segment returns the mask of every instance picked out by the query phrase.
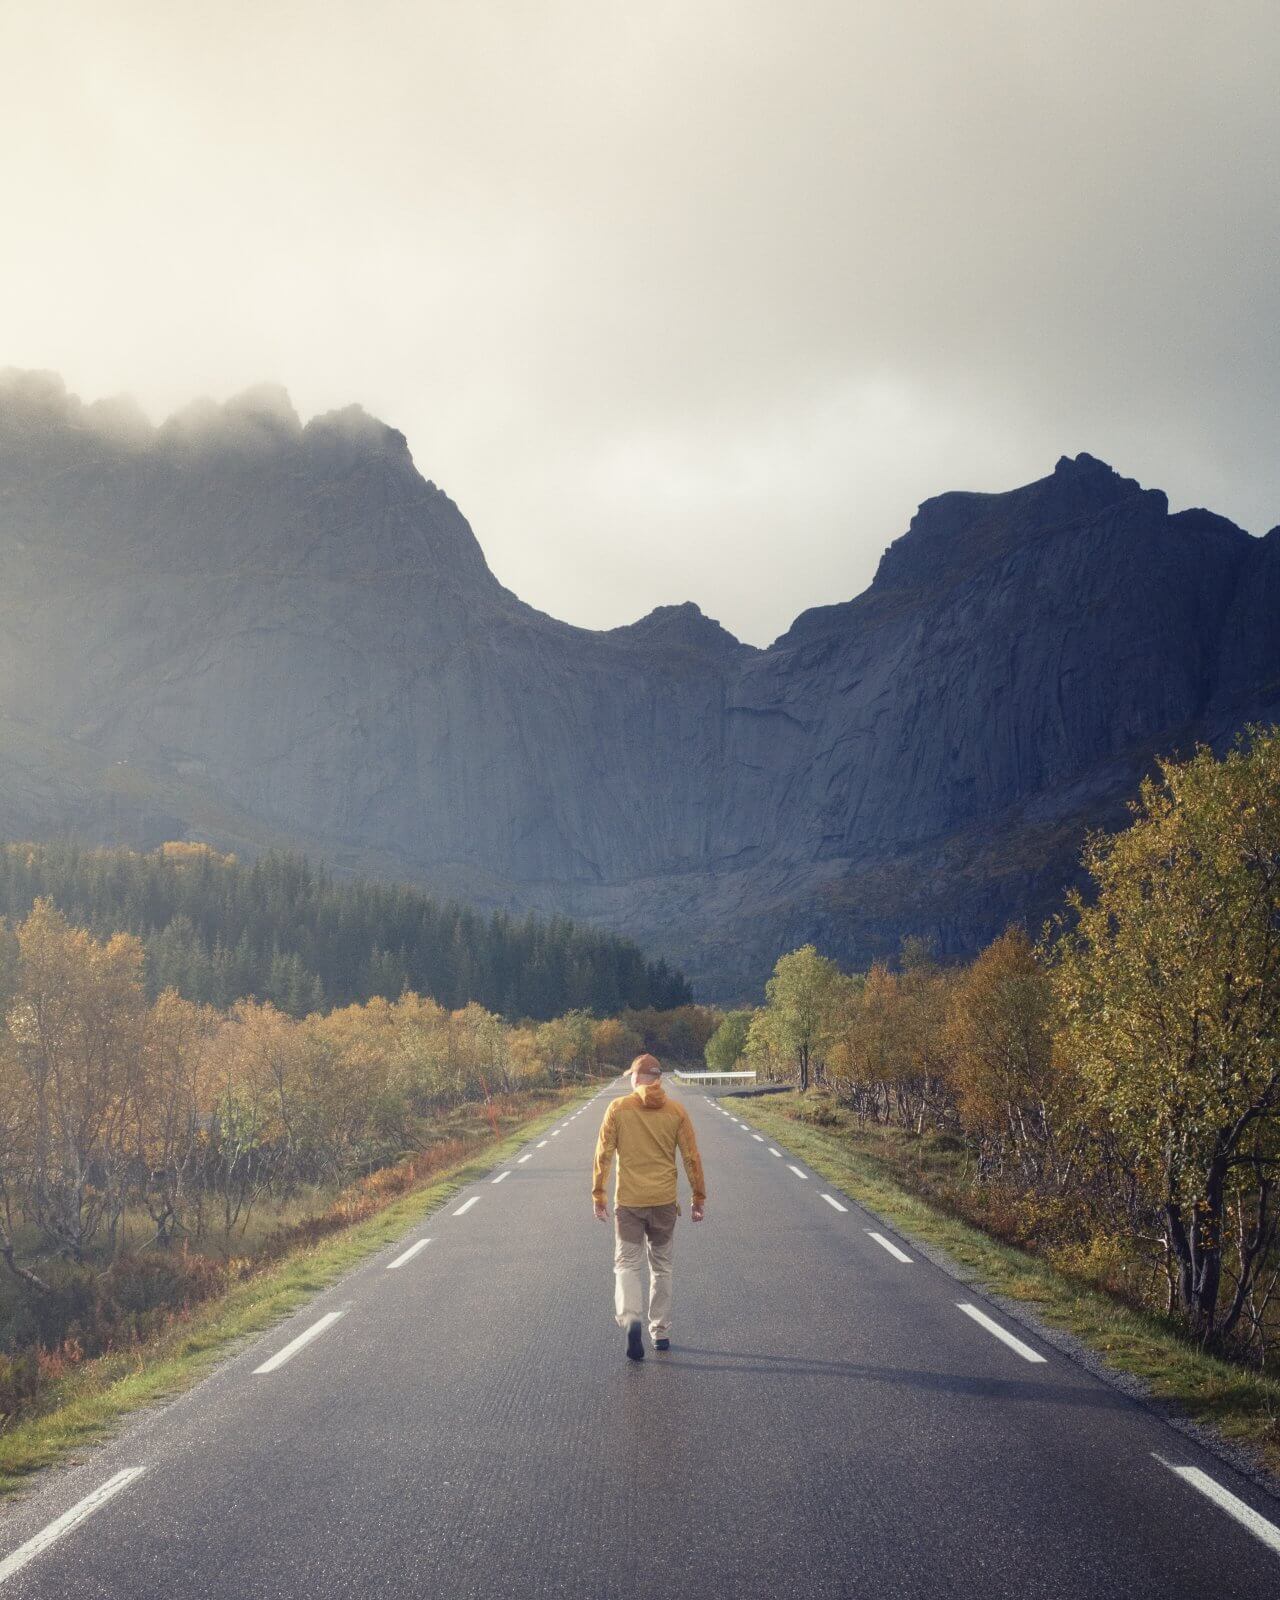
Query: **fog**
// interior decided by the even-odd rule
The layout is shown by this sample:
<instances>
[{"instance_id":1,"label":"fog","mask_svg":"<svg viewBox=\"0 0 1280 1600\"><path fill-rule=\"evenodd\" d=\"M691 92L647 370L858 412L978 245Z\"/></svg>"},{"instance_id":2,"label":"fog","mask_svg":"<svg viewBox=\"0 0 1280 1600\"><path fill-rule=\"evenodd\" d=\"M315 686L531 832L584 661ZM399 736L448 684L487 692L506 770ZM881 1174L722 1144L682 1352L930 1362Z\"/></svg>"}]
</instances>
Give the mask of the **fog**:
<instances>
[{"instance_id":1,"label":"fog","mask_svg":"<svg viewBox=\"0 0 1280 1600\"><path fill-rule=\"evenodd\" d=\"M1273 4L1074 0L790 0L784 3L390 3L53 3L0 10L0 155L4 232L0 365L54 369L88 402L128 392L155 422L205 394L221 400L264 380L284 384L302 417L357 402L405 433L420 469L458 500L499 578L530 602L582 626L607 627L688 598L751 642L767 643L803 608L856 594L921 499L948 488L1002 489L1049 472L1059 454L1088 450L1184 504L1207 504L1258 533L1280 520L1280 274L1280 35Z\"/></svg>"}]
</instances>

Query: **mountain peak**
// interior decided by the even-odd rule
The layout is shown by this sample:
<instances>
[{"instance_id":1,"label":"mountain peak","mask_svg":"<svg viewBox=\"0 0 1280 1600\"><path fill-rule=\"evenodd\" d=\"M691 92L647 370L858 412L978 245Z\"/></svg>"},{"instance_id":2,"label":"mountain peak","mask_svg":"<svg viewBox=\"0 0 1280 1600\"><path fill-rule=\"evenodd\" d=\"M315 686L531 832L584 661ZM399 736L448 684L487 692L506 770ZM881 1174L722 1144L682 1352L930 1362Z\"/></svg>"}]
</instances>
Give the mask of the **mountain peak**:
<instances>
[{"instance_id":1,"label":"mountain peak","mask_svg":"<svg viewBox=\"0 0 1280 1600\"><path fill-rule=\"evenodd\" d=\"M968 570L1045 533L1144 494L1151 494L1167 511L1167 501L1161 491L1144 491L1138 481L1121 476L1111 466L1084 451L1074 457L1060 456L1051 475L1006 492L948 491L921 503L906 533L892 543L882 556L872 587L878 590L931 585L940 577Z\"/></svg>"},{"instance_id":2,"label":"mountain peak","mask_svg":"<svg viewBox=\"0 0 1280 1600\"><path fill-rule=\"evenodd\" d=\"M0 433L21 441L24 449L43 440L56 449L71 434L135 448L157 448L166 453L178 450L183 457L204 452L259 455L304 447L331 457L389 460L412 464L405 435L354 404L315 416L304 426L287 390L277 382L259 382L221 402L206 396L192 401L173 413L157 429L132 397L121 395L86 403L68 389L62 377L53 371L0 368Z\"/></svg>"},{"instance_id":3,"label":"mountain peak","mask_svg":"<svg viewBox=\"0 0 1280 1600\"><path fill-rule=\"evenodd\" d=\"M257 425L276 428L285 435L298 435L301 431L301 421L286 389L280 384L264 382L252 386L227 400L222 409L225 415L235 418L243 418Z\"/></svg>"},{"instance_id":4,"label":"mountain peak","mask_svg":"<svg viewBox=\"0 0 1280 1600\"><path fill-rule=\"evenodd\" d=\"M436 586L461 585L471 594L495 584L473 532L451 500L416 472L404 435L355 405L314 417L304 427L286 389L275 383L258 383L221 402L207 397L195 400L154 428L135 402L123 397L86 404L53 372L0 370L0 459L4 465L6 504L1 535L22 545L85 549L164 567L175 562L185 571L287 569L298 563L329 580L356 573L428 576ZM145 473L112 473L111 461L147 462ZM77 501L82 479L99 484L87 505Z\"/></svg>"},{"instance_id":5,"label":"mountain peak","mask_svg":"<svg viewBox=\"0 0 1280 1600\"><path fill-rule=\"evenodd\" d=\"M87 405L68 390L62 377L53 371L0 368L0 433L21 440L25 448L43 437L64 437L67 433L102 437L119 444L144 445L153 439L155 430L135 400L124 395L105 398Z\"/></svg>"},{"instance_id":6,"label":"mountain peak","mask_svg":"<svg viewBox=\"0 0 1280 1600\"><path fill-rule=\"evenodd\" d=\"M346 449L367 454L411 460L407 439L403 433L378 419L357 403L313 417L302 431L308 443L331 449Z\"/></svg>"},{"instance_id":7,"label":"mountain peak","mask_svg":"<svg viewBox=\"0 0 1280 1600\"><path fill-rule=\"evenodd\" d=\"M1110 476L1120 482L1132 481L1120 479L1119 474L1107 463L1086 452L1081 452L1074 457L1063 455L1059 457L1054 469L1054 477L1069 477L1080 474L1101 472Z\"/></svg>"},{"instance_id":8,"label":"mountain peak","mask_svg":"<svg viewBox=\"0 0 1280 1600\"><path fill-rule=\"evenodd\" d=\"M278 384L264 382L252 386L221 403L206 397L193 401L167 419L158 432L165 445L195 450L267 452L283 447L295 447L302 436L302 423L286 390Z\"/></svg>"},{"instance_id":9,"label":"mountain peak","mask_svg":"<svg viewBox=\"0 0 1280 1600\"><path fill-rule=\"evenodd\" d=\"M695 602L687 601L682 603L659 606L635 622L606 631L607 637L641 644L657 649L676 647L723 654L738 652L748 648L717 621L706 616Z\"/></svg>"}]
</instances>

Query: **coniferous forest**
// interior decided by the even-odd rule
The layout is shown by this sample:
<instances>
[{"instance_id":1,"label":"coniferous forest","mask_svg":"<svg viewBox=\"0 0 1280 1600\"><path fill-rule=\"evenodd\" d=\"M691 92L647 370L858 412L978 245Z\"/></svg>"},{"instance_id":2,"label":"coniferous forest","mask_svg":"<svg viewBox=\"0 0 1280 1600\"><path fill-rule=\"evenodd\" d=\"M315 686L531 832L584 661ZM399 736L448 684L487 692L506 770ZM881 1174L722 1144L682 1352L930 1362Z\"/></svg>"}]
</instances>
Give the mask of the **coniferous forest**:
<instances>
[{"instance_id":1,"label":"coniferous forest","mask_svg":"<svg viewBox=\"0 0 1280 1600\"><path fill-rule=\"evenodd\" d=\"M487 915L407 886L354 879L337 881L322 867L295 853L272 852L246 864L201 845L175 842L149 854L60 843L0 845L0 915L20 920L44 896L71 921L102 939L115 931L136 934L145 945L147 986L153 998L168 987L195 1002L225 1008L244 998L258 998L294 1016L412 990L453 1009L472 1001L509 1018L545 1020L577 1008L608 1016L626 1008L673 1008L691 1001L689 983L660 960L650 962L632 941L577 925L565 918L517 918L500 911Z\"/></svg>"}]
</instances>

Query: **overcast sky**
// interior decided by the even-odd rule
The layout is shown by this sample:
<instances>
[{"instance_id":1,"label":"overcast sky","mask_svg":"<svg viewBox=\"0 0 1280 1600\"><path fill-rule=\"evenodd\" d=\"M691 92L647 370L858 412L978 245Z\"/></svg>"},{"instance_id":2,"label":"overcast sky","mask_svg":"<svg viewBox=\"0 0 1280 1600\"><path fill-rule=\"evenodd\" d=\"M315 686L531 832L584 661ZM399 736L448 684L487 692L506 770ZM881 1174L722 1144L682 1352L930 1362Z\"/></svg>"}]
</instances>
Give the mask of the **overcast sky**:
<instances>
[{"instance_id":1,"label":"overcast sky","mask_svg":"<svg viewBox=\"0 0 1280 1600\"><path fill-rule=\"evenodd\" d=\"M948 488L1002 489L1045 474L1061 453L1088 450L1184 504L1208 504L1259 534L1280 520L1280 31L1275 0L773 0L301 0L0 0L1 364L57 369L85 400L132 392L157 420L201 393L223 398L263 379L284 383L303 416L357 401L406 433L418 466L460 503L499 578L535 605L584 626L607 627L689 598L742 637L764 644L804 608L856 594L920 500Z\"/></svg>"}]
</instances>

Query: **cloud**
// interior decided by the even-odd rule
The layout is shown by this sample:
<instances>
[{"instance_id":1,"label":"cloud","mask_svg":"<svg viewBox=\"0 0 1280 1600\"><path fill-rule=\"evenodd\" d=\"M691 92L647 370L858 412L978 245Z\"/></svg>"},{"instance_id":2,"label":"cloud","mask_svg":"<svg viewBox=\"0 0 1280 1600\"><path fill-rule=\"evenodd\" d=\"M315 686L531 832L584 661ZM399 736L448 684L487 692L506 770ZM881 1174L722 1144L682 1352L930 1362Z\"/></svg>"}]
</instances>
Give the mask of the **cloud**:
<instances>
[{"instance_id":1,"label":"cloud","mask_svg":"<svg viewBox=\"0 0 1280 1600\"><path fill-rule=\"evenodd\" d=\"M921 499L949 487L1003 488L1049 471L1058 455L1087 449L1185 503L1206 503L1259 532L1280 518L1274 420L1280 405L1280 116L1275 95L1280 39L1270 4L1068 0L884 0L624 5L601 1L245 5L53 3L0 17L0 46L14 70L0 113L0 170L8 215L0 363L58 369L81 394L135 393L156 419L202 393L230 396L265 378L285 384L304 415L358 401L406 434L419 465L462 505L500 579L537 605L586 626L614 626L660 603L692 598L742 636L765 643L802 608L854 594Z\"/></svg>"}]
</instances>

